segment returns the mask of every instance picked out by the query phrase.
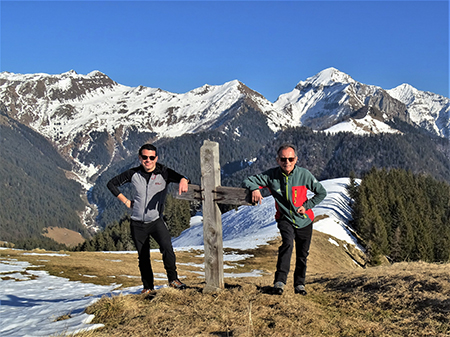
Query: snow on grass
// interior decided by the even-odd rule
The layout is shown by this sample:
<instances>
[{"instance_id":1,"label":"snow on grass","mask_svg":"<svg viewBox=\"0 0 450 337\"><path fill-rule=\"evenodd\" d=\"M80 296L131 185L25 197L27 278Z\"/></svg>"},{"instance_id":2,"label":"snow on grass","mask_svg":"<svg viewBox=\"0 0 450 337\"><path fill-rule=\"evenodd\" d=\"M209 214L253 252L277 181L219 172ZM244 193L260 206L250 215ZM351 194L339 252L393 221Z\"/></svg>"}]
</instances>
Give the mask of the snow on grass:
<instances>
[{"instance_id":1,"label":"snow on grass","mask_svg":"<svg viewBox=\"0 0 450 337\"><path fill-rule=\"evenodd\" d=\"M0 261L0 333L1 337L14 336L45 336L74 333L99 328L102 324L90 324L94 316L84 313L84 309L105 295L118 294L139 294L141 286L127 288L119 291L113 290L121 285L113 283L107 286L84 283L50 275L46 272L32 269L30 263L4 258ZM244 249L252 249L265 244L279 235L274 216L275 210L273 197L266 197L260 206L242 206L235 210L226 213L222 216L224 248ZM321 219L314 224L314 229L325 233L351 244L358 246L348 227L350 216L349 198L346 189L348 178L340 178L322 182L328 194L324 201L314 209L316 216L322 215ZM196 249L203 252L203 237L202 218L200 214L191 219L191 227L172 241L176 251ZM246 273L224 273L224 277L230 278L241 277L257 277L263 274L259 269ZM224 261L235 262L250 257L233 253L224 255ZM49 253L23 253L28 255L59 256L64 258L67 254ZM70 319L55 320L63 315L70 315ZM156 279L166 279L166 275L155 274ZM197 271L199 277L204 277L204 271ZM104 252L113 254L118 253L137 253L135 252ZM337 244L334 240L330 238L330 244Z\"/></svg>"}]
</instances>

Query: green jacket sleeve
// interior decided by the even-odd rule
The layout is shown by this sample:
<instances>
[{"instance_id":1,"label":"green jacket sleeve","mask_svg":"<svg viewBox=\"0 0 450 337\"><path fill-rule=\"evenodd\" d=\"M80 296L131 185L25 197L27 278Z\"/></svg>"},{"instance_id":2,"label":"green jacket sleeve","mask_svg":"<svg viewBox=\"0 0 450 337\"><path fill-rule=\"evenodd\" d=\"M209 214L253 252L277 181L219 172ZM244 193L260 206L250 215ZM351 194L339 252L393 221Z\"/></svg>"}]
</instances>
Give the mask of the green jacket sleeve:
<instances>
[{"instance_id":1,"label":"green jacket sleeve","mask_svg":"<svg viewBox=\"0 0 450 337\"><path fill-rule=\"evenodd\" d=\"M261 187L267 187L268 185L269 180L270 176L270 170L269 170L259 174L254 175L248 177L243 181L242 186L252 191L259 189Z\"/></svg>"}]
</instances>

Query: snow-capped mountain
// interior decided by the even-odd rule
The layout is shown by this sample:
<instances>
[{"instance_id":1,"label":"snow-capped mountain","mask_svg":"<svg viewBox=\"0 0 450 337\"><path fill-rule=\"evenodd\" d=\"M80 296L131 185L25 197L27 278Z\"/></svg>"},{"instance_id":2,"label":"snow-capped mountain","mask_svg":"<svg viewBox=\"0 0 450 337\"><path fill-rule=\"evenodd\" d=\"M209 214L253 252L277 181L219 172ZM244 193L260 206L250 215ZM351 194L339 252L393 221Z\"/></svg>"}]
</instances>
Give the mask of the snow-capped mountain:
<instances>
[{"instance_id":1,"label":"snow-capped mountain","mask_svg":"<svg viewBox=\"0 0 450 337\"><path fill-rule=\"evenodd\" d=\"M98 71L85 75L80 75L71 71L60 75L37 74L33 75L21 75L2 73L0 79L1 89L1 100L9 109L15 118L29 125L62 146L81 132L94 129L114 133L120 128L124 130L131 126L137 126L140 131L156 133L160 137L175 137L187 133L194 133L208 128L242 97L252 97L259 107L264 109L264 105L268 105L263 97L236 80L217 86L206 85L183 94L177 94L157 89L140 86L135 88L120 85Z\"/></svg>"},{"instance_id":2,"label":"snow-capped mountain","mask_svg":"<svg viewBox=\"0 0 450 337\"><path fill-rule=\"evenodd\" d=\"M379 87L363 84L354 80L348 75L334 68L328 68L312 77L298 83L294 90L280 96L274 104L277 110L285 111L294 124L308 126L316 130L341 131L362 132L366 133L397 132L383 122L397 117L405 121L410 121L405 104L389 95L386 91Z\"/></svg>"},{"instance_id":3,"label":"snow-capped mountain","mask_svg":"<svg viewBox=\"0 0 450 337\"><path fill-rule=\"evenodd\" d=\"M433 93L418 90L408 84L403 84L393 89L388 90L389 95L405 104L410 118L412 122L430 131L446 138L450 138L450 99Z\"/></svg>"},{"instance_id":4,"label":"snow-capped mountain","mask_svg":"<svg viewBox=\"0 0 450 337\"><path fill-rule=\"evenodd\" d=\"M128 155L129 149L125 143L134 135L139 134L148 141L214 129L239 134L240 130L227 130L227 123L249 110L256 111L273 132L289 127L308 126L315 130L326 130L330 132L347 131L358 133L399 132L385 123L395 117L427 129L443 137L449 137L449 99L429 92L423 92L406 85L389 90L355 81L348 75L334 68L328 68L298 84L290 93L280 95L276 102L272 103L237 80L216 86L206 85L181 94L141 86L133 88L116 83L106 75L96 70L84 76L72 71L57 75L0 73L0 108L1 112L31 127L55 143L62 154L75 163L75 171L81 178L88 179L109 166L112 161ZM91 154L101 145L104 150L101 157ZM241 127L252 128L250 124Z\"/></svg>"},{"instance_id":5,"label":"snow-capped mountain","mask_svg":"<svg viewBox=\"0 0 450 337\"><path fill-rule=\"evenodd\" d=\"M105 143L111 160L127 150L123 144L132 132L148 134L149 140L165 137L176 137L186 133L193 133L212 128L217 128L238 111L242 104L248 104L261 111L268 111L271 104L263 97L236 80L217 86L206 85L183 94L177 94L157 89L140 86L133 88L118 84L105 75L97 71L82 76L71 71L58 75L36 74L24 75L5 73L0 73L0 98L4 112L13 118L33 128L54 142L60 150L76 163L76 172L88 178L105 166L105 161L100 162L88 155L89 151L99 142Z\"/></svg>"}]
</instances>

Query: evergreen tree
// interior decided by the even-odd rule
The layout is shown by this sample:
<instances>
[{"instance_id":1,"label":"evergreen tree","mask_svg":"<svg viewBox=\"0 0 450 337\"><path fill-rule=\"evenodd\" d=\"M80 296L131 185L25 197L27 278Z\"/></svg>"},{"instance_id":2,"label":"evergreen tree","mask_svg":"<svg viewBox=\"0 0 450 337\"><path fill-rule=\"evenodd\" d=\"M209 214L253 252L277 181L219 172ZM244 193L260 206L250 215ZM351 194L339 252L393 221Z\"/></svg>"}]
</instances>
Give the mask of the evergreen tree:
<instances>
[{"instance_id":1,"label":"evergreen tree","mask_svg":"<svg viewBox=\"0 0 450 337\"><path fill-rule=\"evenodd\" d=\"M180 235L185 229L189 228L191 215L189 201L176 199L170 194L168 194L166 200L164 211L164 217L172 237L176 237Z\"/></svg>"},{"instance_id":2,"label":"evergreen tree","mask_svg":"<svg viewBox=\"0 0 450 337\"><path fill-rule=\"evenodd\" d=\"M351 199L355 199L357 194L357 189L358 187L356 181L356 175L354 171L353 170L350 172L349 179L349 183L347 187L347 189L349 196Z\"/></svg>"}]
</instances>

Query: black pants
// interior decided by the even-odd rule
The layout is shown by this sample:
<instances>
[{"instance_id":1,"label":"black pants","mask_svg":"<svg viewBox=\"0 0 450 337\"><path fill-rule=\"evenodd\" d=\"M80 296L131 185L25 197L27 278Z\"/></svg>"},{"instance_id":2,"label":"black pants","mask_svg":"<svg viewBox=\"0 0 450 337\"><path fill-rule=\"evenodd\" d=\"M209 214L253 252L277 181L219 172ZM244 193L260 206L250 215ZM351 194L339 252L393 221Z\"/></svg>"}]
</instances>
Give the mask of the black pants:
<instances>
[{"instance_id":1,"label":"black pants","mask_svg":"<svg viewBox=\"0 0 450 337\"><path fill-rule=\"evenodd\" d=\"M150 257L150 235L158 243L169 282L177 279L176 260L171 241L171 236L163 220L160 218L150 223L144 223L139 221L131 220L131 234L138 253L140 271L144 289L154 289L154 280Z\"/></svg>"},{"instance_id":2,"label":"black pants","mask_svg":"<svg viewBox=\"0 0 450 337\"><path fill-rule=\"evenodd\" d=\"M278 226L282 239L282 244L279 248L278 253L277 270L275 274L275 278L274 283L280 281L286 284L288 275L290 268L290 264L295 240L296 252L296 259L294 275L294 287L298 285L305 285L306 267L312 235L313 228L312 223L306 227L298 229L293 227L293 226L289 221L283 220L278 221Z\"/></svg>"}]
</instances>

